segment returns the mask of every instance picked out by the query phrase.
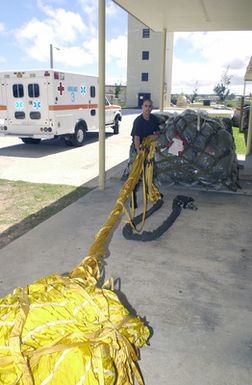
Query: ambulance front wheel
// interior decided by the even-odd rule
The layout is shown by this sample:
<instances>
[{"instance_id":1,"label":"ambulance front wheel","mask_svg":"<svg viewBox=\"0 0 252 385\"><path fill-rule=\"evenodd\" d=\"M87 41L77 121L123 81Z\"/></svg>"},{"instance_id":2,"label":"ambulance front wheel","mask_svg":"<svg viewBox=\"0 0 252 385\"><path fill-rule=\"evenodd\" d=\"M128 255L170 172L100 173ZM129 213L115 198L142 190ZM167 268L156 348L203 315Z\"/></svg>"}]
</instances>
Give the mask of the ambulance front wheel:
<instances>
[{"instance_id":1,"label":"ambulance front wheel","mask_svg":"<svg viewBox=\"0 0 252 385\"><path fill-rule=\"evenodd\" d=\"M117 118L115 118L114 127L113 125L113 130L115 135L119 134L119 119Z\"/></svg>"},{"instance_id":2,"label":"ambulance front wheel","mask_svg":"<svg viewBox=\"0 0 252 385\"><path fill-rule=\"evenodd\" d=\"M83 145L85 141L86 133L86 129L84 125L80 124L78 125L77 125L75 129L75 133L73 135L71 139L73 146L78 147Z\"/></svg>"}]
</instances>

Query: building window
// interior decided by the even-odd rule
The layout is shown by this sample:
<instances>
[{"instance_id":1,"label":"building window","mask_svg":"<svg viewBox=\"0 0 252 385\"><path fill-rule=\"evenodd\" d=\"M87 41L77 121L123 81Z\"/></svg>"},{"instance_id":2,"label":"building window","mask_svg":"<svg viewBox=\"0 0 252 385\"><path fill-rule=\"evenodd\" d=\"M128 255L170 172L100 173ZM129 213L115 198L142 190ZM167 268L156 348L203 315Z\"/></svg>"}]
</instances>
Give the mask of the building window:
<instances>
[{"instance_id":1,"label":"building window","mask_svg":"<svg viewBox=\"0 0 252 385\"><path fill-rule=\"evenodd\" d=\"M149 38L150 36L150 29L148 28L144 28L142 31L142 37L145 38Z\"/></svg>"},{"instance_id":2,"label":"building window","mask_svg":"<svg viewBox=\"0 0 252 385\"><path fill-rule=\"evenodd\" d=\"M148 73L143 72L141 75L141 80L144 81L148 81Z\"/></svg>"},{"instance_id":3,"label":"building window","mask_svg":"<svg viewBox=\"0 0 252 385\"><path fill-rule=\"evenodd\" d=\"M91 86L90 89L90 95L93 99L94 98L96 94L95 90L95 86Z\"/></svg>"},{"instance_id":4,"label":"building window","mask_svg":"<svg viewBox=\"0 0 252 385\"><path fill-rule=\"evenodd\" d=\"M142 60L149 60L149 51L142 51Z\"/></svg>"},{"instance_id":5,"label":"building window","mask_svg":"<svg viewBox=\"0 0 252 385\"><path fill-rule=\"evenodd\" d=\"M20 98L24 96L24 89L22 84L13 84L13 96L16 98Z\"/></svg>"}]
</instances>

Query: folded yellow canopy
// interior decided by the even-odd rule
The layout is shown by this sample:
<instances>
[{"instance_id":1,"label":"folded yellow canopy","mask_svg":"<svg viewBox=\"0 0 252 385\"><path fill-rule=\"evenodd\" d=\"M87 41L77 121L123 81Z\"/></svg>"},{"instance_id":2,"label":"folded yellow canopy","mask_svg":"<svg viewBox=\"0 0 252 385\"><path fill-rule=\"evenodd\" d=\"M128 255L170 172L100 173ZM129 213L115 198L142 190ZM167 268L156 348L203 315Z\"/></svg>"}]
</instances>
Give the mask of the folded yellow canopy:
<instances>
[{"instance_id":1,"label":"folded yellow canopy","mask_svg":"<svg viewBox=\"0 0 252 385\"><path fill-rule=\"evenodd\" d=\"M133 385L135 376L140 385L144 383L136 363L138 359L138 348L144 345L149 337L149 330L139 317L132 316L119 300L115 292L105 287L101 288L96 286L100 276L100 266L102 259L107 253L107 243L114 226L120 218L124 208L124 203L129 197L138 181L143 169L145 160L147 159L147 171L146 178L148 185L148 199L154 202L160 197L158 190L152 183L151 157L153 157L155 148L154 144L146 141L146 146L138 156L128 179L123 186L115 205L106 222L96 235L95 240L82 262L67 276L62 276L57 273L41 279L23 288L16 288L12 294L0 300L0 385L9 385Z\"/></svg>"}]
</instances>

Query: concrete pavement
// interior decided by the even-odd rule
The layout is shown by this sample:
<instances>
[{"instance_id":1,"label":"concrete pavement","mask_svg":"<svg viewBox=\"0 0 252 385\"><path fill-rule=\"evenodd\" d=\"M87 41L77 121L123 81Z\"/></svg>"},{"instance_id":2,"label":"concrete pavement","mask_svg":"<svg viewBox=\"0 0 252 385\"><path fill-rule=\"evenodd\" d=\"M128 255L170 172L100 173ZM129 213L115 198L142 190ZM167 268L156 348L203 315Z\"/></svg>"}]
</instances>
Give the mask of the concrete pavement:
<instances>
[{"instance_id":1,"label":"concrete pavement","mask_svg":"<svg viewBox=\"0 0 252 385\"><path fill-rule=\"evenodd\" d=\"M19 138L11 137L0 137L0 155L1 159L0 168L0 179L19 180L38 183L65 184L76 186L80 186L99 174L99 144L98 133L90 132L87 136L86 144L82 147L77 148L69 147L62 143L59 139L53 140L44 140L38 145L29 145L23 144ZM119 163L128 158L129 148L131 141L130 134L135 114L128 114L123 117L120 128L120 135L112 135L112 129L106 131L105 158L106 170L113 168Z\"/></svg>"},{"instance_id":2,"label":"concrete pavement","mask_svg":"<svg viewBox=\"0 0 252 385\"><path fill-rule=\"evenodd\" d=\"M145 318L153 331L149 346L141 349L141 359L139 363L147 385L250 385L252 376L252 338L251 334L252 316L251 300L252 296L252 240L251 236L252 198L251 182L246 175L250 166L245 165L241 182L244 188L236 193L214 192L175 187L161 186L160 190L164 193L164 206L146 222L145 230L154 229L165 220L171 211L172 200L178 193L194 197L198 211L183 210L180 216L169 230L158 240L146 243L126 240L122 235L123 219L115 230L109 247L110 255L106 260L105 271L106 277L120 278L122 300L130 305L140 316ZM63 273L71 270L86 254L97 232L105 221L114 205L121 186L120 178L125 162L109 171L106 190L102 191L96 188L90 193L13 242L0 251L1 270L0 275L0 297L5 296L16 287L24 285L56 271ZM97 186L97 179L88 182L88 186Z\"/></svg>"}]
</instances>

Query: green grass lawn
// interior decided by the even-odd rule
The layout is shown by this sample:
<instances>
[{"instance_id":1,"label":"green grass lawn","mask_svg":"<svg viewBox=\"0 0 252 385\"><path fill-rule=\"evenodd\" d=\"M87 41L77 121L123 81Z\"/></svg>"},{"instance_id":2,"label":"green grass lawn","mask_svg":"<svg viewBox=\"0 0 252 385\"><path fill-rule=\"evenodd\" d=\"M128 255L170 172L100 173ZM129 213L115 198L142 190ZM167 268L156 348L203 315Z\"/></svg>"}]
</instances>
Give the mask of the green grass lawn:
<instances>
[{"instance_id":1,"label":"green grass lawn","mask_svg":"<svg viewBox=\"0 0 252 385\"><path fill-rule=\"evenodd\" d=\"M231 112L229 111L227 112L220 113L212 112L213 113L209 112L208 114L210 117L223 118L231 118Z\"/></svg>"},{"instance_id":2,"label":"green grass lawn","mask_svg":"<svg viewBox=\"0 0 252 385\"><path fill-rule=\"evenodd\" d=\"M237 127L233 127L233 134L236 147L236 153L240 155L245 155L246 153L246 146L244 133L239 132L239 128Z\"/></svg>"},{"instance_id":3,"label":"green grass lawn","mask_svg":"<svg viewBox=\"0 0 252 385\"><path fill-rule=\"evenodd\" d=\"M10 242L60 211L88 193L92 190L83 186L56 185L43 183L32 183L21 181L15 181L0 179L0 248L6 245Z\"/></svg>"}]
</instances>

